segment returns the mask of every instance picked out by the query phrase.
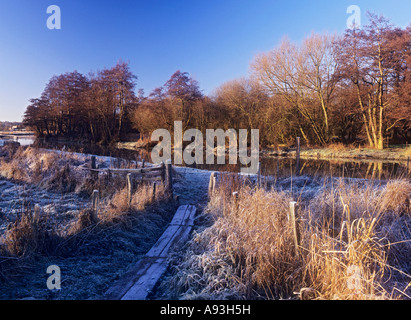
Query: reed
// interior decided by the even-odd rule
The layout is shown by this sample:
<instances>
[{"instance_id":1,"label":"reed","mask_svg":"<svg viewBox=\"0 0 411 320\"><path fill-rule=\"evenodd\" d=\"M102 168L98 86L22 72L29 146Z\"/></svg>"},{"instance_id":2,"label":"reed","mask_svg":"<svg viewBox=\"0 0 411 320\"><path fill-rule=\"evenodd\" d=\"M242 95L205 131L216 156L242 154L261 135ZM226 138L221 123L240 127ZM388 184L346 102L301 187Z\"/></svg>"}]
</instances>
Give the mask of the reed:
<instances>
[{"instance_id":1,"label":"reed","mask_svg":"<svg viewBox=\"0 0 411 320\"><path fill-rule=\"evenodd\" d=\"M226 182L218 185L209 202L204 214L212 217L213 224L197 232L188 246L185 257L175 261L174 274L166 285L172 287L174 297L186 299L261 299L395 299L410 298L409 257L411 253L411 233L403 226L411 224L409 202L411 194L410 183L402 180L392 181L384 186L373 183L347 183L342 180L328 184L306 205L301 204L299 209L300 249L296 250L288 214L291 197L289 193L255 188L246 184L240 186L237 197L230 196L234 182L226 177ZM395 249L400 245L401 252Z\"/></svg>"}]
</instances>

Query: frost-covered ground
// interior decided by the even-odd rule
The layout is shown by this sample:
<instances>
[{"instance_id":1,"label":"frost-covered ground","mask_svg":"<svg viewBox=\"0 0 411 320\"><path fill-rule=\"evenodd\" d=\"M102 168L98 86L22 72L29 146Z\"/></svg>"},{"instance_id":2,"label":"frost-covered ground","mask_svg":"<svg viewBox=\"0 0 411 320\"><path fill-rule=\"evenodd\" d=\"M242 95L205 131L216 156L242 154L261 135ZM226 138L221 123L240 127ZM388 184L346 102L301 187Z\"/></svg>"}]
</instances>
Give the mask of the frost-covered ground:
<instances>
[{"instance_id":1,"label":"frost-covered ground","mask_svg":"<svg viewBox=\"0 0 411 320\"><path fill-rule=\"evenodd\" d=\"M89 201L73 193L56 193L39 188L35 185L14 182L7 180L0 180L0 234L3 233L8 224L15 221L17 216L27 207L31 207L36 204L41 208L40 212L47 215L51 219L55 219L56 223L62 225L66 225L77 218L79 211L90 205Z\"/></svg>"},{"instance_id":2,"label":"frost-covered ground","mask_svg":"<svg viewBox=\"0 0 411 320\"><path fill-rule=\"evenodd\" d=\"M103 231L84 238L79 250L74 254L62 257L43 257L35 261L30 261L22 270L22 276L8 278L0 284L0 299L22 299L26 298L43 299L98 299L108 288L118 278L134 263L149 250L165 229L175 209L170 204L165 204L157 208L151 208L149 212L134 219L126 226ZM0 235L4 233L8 225L13 222L25 206L37 204L41 207L41 213L46 215L62 228L67 228L76 220L81 209L90 206L90 199L74 192L62 193L47 190L36 184L23 183L0 178ZM208 188L211 171L182 167L174 167L176 174L174 178L174 194L179 196L179 204L194 204L201 211L207 203ZM321 189L329 187L330 179L326 181L320 177L301 176L280 178L270 177L263 177L261 182L269 187L292 192L295 199L307 200L314 197ZM46 284L47 277L46 270L48 266L53 264L60 266L62 271L62 289L56 294L47 289ZM61 151L49 151L75 158L75 165L74 172L86 175L91 155ZM111 167L120 160L114 158L97 156L97 163L100 169ZM257 176L249 176L248 179L256 181Z\"/></svg>"},{"instance_id":3,"label":"frost-covered ground","mask_svg":"<svg viewBox=\"0 0 411 320\"><path fill-rule=\"evenodd\" d=\"M58 244L62 249L57 253L37 255L20 258L0 256L0 299L97 299L134 263L149 250L165 229L175 210L175 204L165 202L146 207L143 211L136 211L134 215L103 225L99 224L83 230L78 234L64 238L65 231L78 220L80 210L91 205L91 199L82 192L60 192L52 189L48 183L31 183L13 180L0 177L0 240L0 247L4 241L4 236L8 228L27 210L32 210L35 204L40 207L40 215L46 217L51 226L58 230L61 237ZM90 162L90 155L53 151L45 151L51 157L56 165L62 159L52 157L52 153L70 156L70 173L78 178L90 174L86 169ZM61 290L55 293L47 289L46 283L48 276L46 270L49 265L58 265L61 270ZM97 164L99 168L110 167L118 164L118 159L97 156ZM24 163L21 167L30 169L31 163ZM47 168L44 168L44 178L48 175Z\"/></svg>"}]
</instances>

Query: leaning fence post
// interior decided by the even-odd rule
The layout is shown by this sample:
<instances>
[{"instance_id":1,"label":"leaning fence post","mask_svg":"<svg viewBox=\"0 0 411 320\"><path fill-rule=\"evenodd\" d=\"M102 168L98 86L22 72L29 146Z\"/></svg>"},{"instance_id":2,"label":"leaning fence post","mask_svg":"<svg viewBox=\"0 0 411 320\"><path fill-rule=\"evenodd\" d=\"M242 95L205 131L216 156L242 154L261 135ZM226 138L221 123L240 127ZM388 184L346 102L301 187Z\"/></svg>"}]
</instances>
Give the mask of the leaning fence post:
<instances>
[{"instance_id":1,"label":"leaning fence post","mask_svg":"<svg viewBox=\"0 0 411 320\"><path fill-rule=\"evenodd\" d=\"M97 220L98 207L99 199L99 192L98 190L94 190L92 196L92 211L91 218L93 222L96 222Z\"/></svg>"},{"instance_id":2,"label":"leaning fence post","mask_svg":"<svg viewBox=\"0 0 411 320\"><path fill-rule=\"evenodd\" d=\"M172 198L173 196L173 189L172 172L172 165L171 160L167 160L166 163L166 176L167 186L167 190L169 193Z\"/></svg>"},{"instance_id":3,"label":"leaning fence post","mask_svg":"<svg viewBox=\"0 0 411 320\"><path fill-rule=\"evenodd\" d=\"M132 192L132 186L131 177L131 173L128 173L126 177L127 183L127 199L128 203L127 201L129 208L131 204Z\"/></svg>"},{"instance_id":4,"label":"leaning fence post","mask_svg":"<svg viewBox=\"0 0 411 320\"><path fill-rule=\"evenodd\" d=\"M290 215L289 215L291 226L293 230L293 234L296 252L297 255L299 253L300 241L299 224L297 214L297 202L293 201L291 202L290 203Z\"/></svg>"}]
</instances>

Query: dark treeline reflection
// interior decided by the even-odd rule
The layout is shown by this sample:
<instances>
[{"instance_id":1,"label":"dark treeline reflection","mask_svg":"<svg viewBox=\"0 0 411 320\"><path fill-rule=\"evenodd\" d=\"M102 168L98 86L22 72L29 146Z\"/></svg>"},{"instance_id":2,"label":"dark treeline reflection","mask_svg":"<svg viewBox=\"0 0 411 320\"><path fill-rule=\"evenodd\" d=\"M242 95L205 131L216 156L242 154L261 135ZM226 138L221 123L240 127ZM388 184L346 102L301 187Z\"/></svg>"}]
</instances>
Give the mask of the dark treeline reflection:
<instances>
[{"instance_id":1,"label":"dark treeline reflection","mask_svg":"<svg viewBox=\"0 0 411 320\"><path fill-rule=\"evenodd\" d=\"M317 176L328 176L354 178L375 179L390 179L402 177L407 174L407 163L376 161L356 161L348 160L348 161L301 159L300 162L300 175ZM263 175L272 175L282 177L296 174L296 163L295 159L285 158L263 157L261 160L261 171Z\"/></svg>"}]
</instances>

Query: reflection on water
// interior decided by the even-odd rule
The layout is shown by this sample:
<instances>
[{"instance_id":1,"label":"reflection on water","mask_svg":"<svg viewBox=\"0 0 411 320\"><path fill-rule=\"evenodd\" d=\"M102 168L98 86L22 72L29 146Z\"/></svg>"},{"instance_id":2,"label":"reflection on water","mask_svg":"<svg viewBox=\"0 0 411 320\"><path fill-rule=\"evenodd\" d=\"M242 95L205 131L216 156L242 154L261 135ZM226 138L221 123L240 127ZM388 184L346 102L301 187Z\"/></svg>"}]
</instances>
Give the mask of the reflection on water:
<instances>
[{"instance_id":1,"label":"reflection on water","mask_svg":"<svg viewBox=\"0 0 411 320\"><path fill-rule=\"evenodd\" d=\"M391 162L363 160L326 160L300 159L300 175L346 177L383 180L403 177L408 174L411 174L411 168L407 168L407 162ZM17 141L23 145L33 145L34 147L61 150L121 158L134 161L134 160L151 162L150 151L146 149L130 150L92 144L86 145L81 145L71 142L63 142L47 141L40 139L35 140L31 137L16 137L12 140ZM261 157L261 174L279 177L288 177L296 174L296 159L275 157ZM201 165L195 164L188 167L216 171L240 172L241 165L232 165L228 164L224 165ZM0 146L2 140L0 138ZM229 163L227 158L226 163Z\"/></svg>"},{"instance_id":2,"label":"reflection on water","mask_svg":"<svg viewBox=\"0 0 411 320\"><path fill-rule=\"evenodd\" d=\"M38 139L33 142L32 146L37 148L41 148L67 151L88 154L92 154L102 156L107 156L121 158L132 161L136 160L140 161L144 159L145 162L150 162L150 154L149 150L142 149L134 150L120 149L113 146L105 146L94 144L80 144L73 142L49 141L42 139Z\"/></svg>"},{"instance_id":3,"label":"reflection on water","mask_svg":"<svg viewBox=\"0 0 411 320\"><path fill-rule=\"evenodd\" d=\"M342 160L324 160L302 159L300 161L300 175L319 176L326 176L341 177L358 178L383 180L403 177L410 173L409 167L407 172L407 162L387 162L381 161L355 160L340 161ZM289 176L296 173L296 163L295 159L276 158L270 157L266 157L262 159L261 168L262 174L281 176Z\"/></svg>"},{"instance_id":4,"label":"reflection on water","mask_svg":"<svg viewBox=\"0 0 411 320\"><path fill-rule=\"evenodd\" d=\"M393 162L358 160L354 161L350 160L345 161L304 159L300 159L300 175L315 176L325 176L353 178L374 179L383 180L388 179L401 178L411 173L411 168L407 168L407 162ZM289 177L296 174L296 160L291 158L271 157L260 157L261 169L261 174L264 176ZM240 172L240 165L198 165L193 167L210 170Z\"/></svg>"},{"instance_id":5,"label":"reflection on water","mask_svg":"<svg viewBox=\"0 0 411 320\"><path fill-rule=\"evenodd\" d=\"M33 144L35 140L35 137L33 136L2 136L4 137L0 137L0 146L5 145L3 144L7 141L12 141L19 142L21 146L27 146Z\"/></svg>"}]
</instances>

